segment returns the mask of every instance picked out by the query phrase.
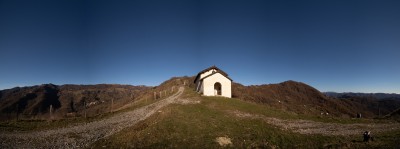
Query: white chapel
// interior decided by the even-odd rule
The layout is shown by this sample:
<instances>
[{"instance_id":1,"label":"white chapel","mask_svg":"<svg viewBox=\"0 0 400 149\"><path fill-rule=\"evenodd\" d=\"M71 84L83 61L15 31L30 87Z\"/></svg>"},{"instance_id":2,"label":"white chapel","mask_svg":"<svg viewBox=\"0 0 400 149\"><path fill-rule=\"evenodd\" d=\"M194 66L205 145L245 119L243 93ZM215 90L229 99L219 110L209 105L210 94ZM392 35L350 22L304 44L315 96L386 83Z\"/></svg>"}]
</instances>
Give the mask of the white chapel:
<instances>
[{"instance_id":1,"label":"white chapel","mask_svg":"<svg viewBox=\"0 0 400 149\"><path fill-rule=\"evenodd\" d=\"M231 90L232 79L228 77L228 74L223 71L215 66L206 69L198 73L194 81L196 85L196 91L201 94L205 96L221 96L230 98L232 97Z\"/></svg>"}]
</instances>

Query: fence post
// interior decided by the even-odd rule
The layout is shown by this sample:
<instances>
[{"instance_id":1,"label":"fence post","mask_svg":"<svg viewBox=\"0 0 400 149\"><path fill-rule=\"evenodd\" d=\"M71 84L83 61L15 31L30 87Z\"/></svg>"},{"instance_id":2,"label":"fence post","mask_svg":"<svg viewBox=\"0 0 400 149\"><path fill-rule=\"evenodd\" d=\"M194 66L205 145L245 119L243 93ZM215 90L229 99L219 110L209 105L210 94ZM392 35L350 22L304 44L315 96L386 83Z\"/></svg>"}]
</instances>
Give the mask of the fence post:
<instances>
[{"instance_id":1,"label":"fence post","mask_svg":"<svg viewBox=\"0 0 400 149\"><path fill-rule=\"evenodd\" d=\"M86 105L86 101L84 101L84 114L85 120L87 118L87 114Z\"/></svg>"},{"instance_id":2,"label":"fence post","mask_svg":"<svg viewBox=\"0 0 400 149\"><path fill-rule=\"evenodd\" d=\"M113 98L112 98L110 111L112 114L113 106Z\"/></svg>"},{"instance_id":3,"label":"fence post","mask_svg":"<svg viewBox=\"0 0 400 149\"><path fill-rule=\"evenodd\" d=\"M51 104L49 108L51 109L49 109L50 113L50 120L54 119L53 118L52 111L53 113L53 106Z\"/></svg>"},{"instance_id":4,"label":"fence post","mask_svg":"<svg viewBox=\"0 0 400 149\"><path fill-rule=\"evenodd\" d=\"M18 122L19 118L19 104L17 104L17 108L15 109L17 109L17 113L16 118Z\"/></svg>"}]
</instances>

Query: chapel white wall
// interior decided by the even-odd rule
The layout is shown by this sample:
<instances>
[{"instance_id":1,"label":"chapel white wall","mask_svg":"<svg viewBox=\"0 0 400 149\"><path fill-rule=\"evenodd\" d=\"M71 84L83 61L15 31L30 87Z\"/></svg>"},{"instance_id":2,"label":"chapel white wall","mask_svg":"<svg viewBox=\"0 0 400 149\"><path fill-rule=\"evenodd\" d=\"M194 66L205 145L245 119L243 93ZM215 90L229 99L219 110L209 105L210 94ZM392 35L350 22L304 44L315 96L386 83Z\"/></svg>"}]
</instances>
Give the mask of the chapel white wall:
<instances>
[{"instance_id":1,"label":"chapel white wall","mask_svg":"<svg viewBox=\"0 0 400 149\"><path fill-rule=\"evenodd\" d=\"M199 80L200 80L205 77L211 74L212 74L213 71L217 71L214 69L210 69L212 70L209 70L201 74L200 73L200 77Z\"/></svg>"},{"instance_id":2,"label":"chapel white wall","mask_svg":"<svg viewBox=\"0 0 400 149\"><path fill-rule=\"evenodd\" d=\"M223 93L220 95L226 97L231 98L231 80L230 80L221 74L219 73L217 73L213 75L208 77L203 80L203 95L208 96L215 96L214 88L214 84L217 82L221 83L221 92Z\"/></svg>"}]
</instances>

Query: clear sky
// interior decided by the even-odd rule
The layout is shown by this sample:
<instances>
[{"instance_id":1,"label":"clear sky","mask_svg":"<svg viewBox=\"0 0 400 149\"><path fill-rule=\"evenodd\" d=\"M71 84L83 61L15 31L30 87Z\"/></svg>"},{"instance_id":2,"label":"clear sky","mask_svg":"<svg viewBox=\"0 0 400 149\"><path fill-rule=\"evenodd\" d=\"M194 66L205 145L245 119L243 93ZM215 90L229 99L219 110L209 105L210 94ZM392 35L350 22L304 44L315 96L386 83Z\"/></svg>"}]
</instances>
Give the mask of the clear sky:
<instances>
[{"instance_id":1,"label":"clear sky","mask_svg":"<svg viewBox=\"0 0 400 149\"><path fill-rule=\"evenodd\" d=\"M322 91L336 91L400 93L400 1L376 0L317 0L313 1L297 0L186 0L128 0L124 1L116 0L103 1L99 0L25 0L0 0L0 89L47 83L60 84L89 84L110 83L140 85L157 85L174 76L191 76L206 68L215 65L225 71L236 82L246 85L254 85L276 83L288 80L304 82Z\"/></svg>"}]
</instances>

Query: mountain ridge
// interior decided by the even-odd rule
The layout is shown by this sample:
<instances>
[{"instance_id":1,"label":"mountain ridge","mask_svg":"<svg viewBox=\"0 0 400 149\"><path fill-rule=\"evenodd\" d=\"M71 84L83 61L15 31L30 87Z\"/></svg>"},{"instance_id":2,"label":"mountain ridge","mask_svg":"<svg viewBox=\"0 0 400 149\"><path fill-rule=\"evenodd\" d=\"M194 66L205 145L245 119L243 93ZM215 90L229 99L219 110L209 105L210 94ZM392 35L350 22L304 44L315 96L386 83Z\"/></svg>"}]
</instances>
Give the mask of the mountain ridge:
<instances>
[{"instance_id":1,"label":"mountain ridge","mask_svg":"<svg viewBox=\"0 0 400 149\"><path fill-rule=\"evenodd\" d=\"M319 91L315 88L304 83L291 80L276 84L253 85L246 86L236 83L233 84L233 96L245 100L263 104L283 110L300 114L325 116L332 115L338 117L356 117L357 114L361 114L367 118L373 118L385 115L400 107L400 101L392 100L388 100L376 101L374 100L355 97L339 98L328 96Z\"/></svg>"},{"instance_id":2,"label":"mountain ridge","mask_svg":"<svg viewBox=\"0 0 400 149\"><path fill-rule=\"evenodd\" d=\"M177 86L185 84L194 90L195 86L193 83L194 77L183 76L185 77L173 77L157 86L153 87L140 85L138 86L113 84L81 85L68 84L62 85L46 84L27 87L18 87L0 91L0 120L20 118L31 119L48 119L51 105L53 106L53 117L57 119L87 115L93 116L123 108L126 104L142 99L150 99L159 98L169 90L173 91L173 86ZM400 101L392 100L385 100L385 102L377 102L373 100L365 100L356 97L342 98L337 98L328 96L317 89L304 83L290 80L281 83L245 86L238 83L232 82L232 96L239 99L266 105L278 109L299 114L341 117L355 117L359 113L368 118L372 118L387 114L400 107Z\"/></svg>"},{"instance_id":3,"label":"mountain ridge","mask_svg":"<svg viewBox=\"0 0 400 149\"><path fill-rule=\"evenodd\" d=\"M27 118L42 119L49 116L51 104L53 113L52 117L57 119L69 115L83 115L82 111L87 108L87 114L91 116L105 112L107 108L106 103L109 104L112 100L116 100L113 104L117 107L130 101L135 99L136 96L140 96L142 91L147 89L150 87L122 85L109 84L87 85L73 85L69 84L65 85L44 84L38 85L26 87L19 87L3 90L0 91L0 108L1 114L0 119Z\"/></svg>"},{"instance_id":4,"label":"mountain ridge","mask_svg":"<svg viewBox=\"0 0 400 149\"><path fill-rule=\"evenodd\" d=\"M400 94L392 93L372 93L354 92L341 92L343 93L335 92L322 92L326 95L332 97L340 98L351 97L370 97L375 98L380 100L383 99L395 99L400 100Z\"/></svg>"}]
</instances>

